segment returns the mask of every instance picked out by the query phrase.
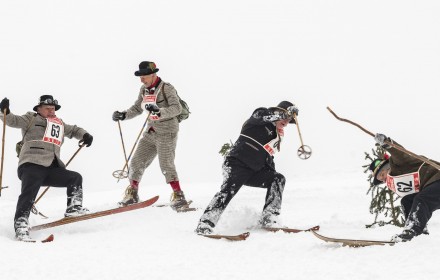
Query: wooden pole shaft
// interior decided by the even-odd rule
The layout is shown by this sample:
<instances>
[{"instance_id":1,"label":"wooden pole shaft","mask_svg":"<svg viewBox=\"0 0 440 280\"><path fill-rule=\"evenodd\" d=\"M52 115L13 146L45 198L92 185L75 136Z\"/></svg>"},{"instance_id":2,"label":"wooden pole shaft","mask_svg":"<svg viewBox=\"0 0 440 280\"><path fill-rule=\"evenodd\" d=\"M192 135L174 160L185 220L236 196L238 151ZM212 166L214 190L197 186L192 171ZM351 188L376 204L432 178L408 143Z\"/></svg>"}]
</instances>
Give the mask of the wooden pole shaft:
<instances>
[{"instance_id":1,"label":"wooden pole shaft","mask_svg":"<svg viewBox=\"0 0 440 280\"><path fill-rule=\"evenodd\" d=\"M415 158L428 164L439 170L440 170L440 165L439 165L432 161L428 159L421 156L417 155L410 151L389 141L385 140L384 142L388 145ZM366 133L373 137L376 135L369 131L358 124L349 120L342 118L341 118L334 113L328 106L327 108L332 115L337 119L341 121L347 122L355 126L356 126L362 130Z\"/></svg>"},{"instance_id":2,"label":"wooden pole shaft","mask_svg":"<svg viewBox=\"0 0 440 280\"><path fill-rule=\"evenodd\" d=\"M118 119L118 124L120 135L122 145L125 161L128 162L128 159L126 153L125 145L122 132L120 121Z\"/></svg>"},{"instance_id":3,"label":"wooden pole shaft","mask_svg":"<svg viewBox=\"0 0 440 280\"><path fill-rule=\"evenodd\" d=\"M298 120L296 115L294 112L293 116L295 121L299 136L301 144L301 146L304 146L301 132L299 126Z\"/></svg>"},{"instance_id":4,"label":"wooden pole shaft","mask_svg":"<svg viewBox=\"0 0 440 280\"><path fill-rule=\"evenodd\" d=\"M2 182L3 171L4 161L4 153L5 141L6 123L6 115L7 109L5 108L3 112L3 127L2 144L2 154L1 159L0 176L0 197L1 195L1 191L3 187Z\"/></svg>"},{"instance_id":5,"label":"wooden pole shaft","mask_svg":"<svg viewBox=\"0 0 440 280\"><path fill-rule=\"evenodd\" d=\"M151 112L149 112L145 121L139 134L138 135L136 140L132 148L129 156L123 168L121 173L123 173L125 169L128 165L128 161L131 157L139 140L140 136L141 136L144 129L146 125L151 114Z\"/></svg>"}]
</instances>

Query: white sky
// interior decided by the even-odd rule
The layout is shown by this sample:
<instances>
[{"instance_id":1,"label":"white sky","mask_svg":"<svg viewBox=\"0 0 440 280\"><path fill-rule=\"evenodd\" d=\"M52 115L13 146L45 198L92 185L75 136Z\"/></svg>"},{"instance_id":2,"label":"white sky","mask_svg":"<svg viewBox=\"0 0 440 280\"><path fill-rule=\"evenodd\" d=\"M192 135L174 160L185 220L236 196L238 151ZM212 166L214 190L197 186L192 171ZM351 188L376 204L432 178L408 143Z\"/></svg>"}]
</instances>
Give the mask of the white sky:
<instances>
[{"instance_id":1,"label":"white sky","mask_svg":"<svg viewBox=\"0 0 440 280\"><path fill-rule=\"evenodd\" d=\"M320 0L244 1L160 0L62 0L16 1L0 0L0 98L9 97L13 113L23 114L32 109L41 94L53 94L62 107L58 114L65 122L83 127L94 136L94 145L81 151L69 167L83 174L86 206L93 211L110 208L120 199L127 182L116 183L111 173L125 165L117 125L111 119L112 111L127 109L136 99L141 82L133 74L141 60L155 61L160 69L159 76L175 86L179 94L190 106L193 115L181 125L176 162L183 189L195 207L204 208L218 189L222 178L220 148L223 143L236 140L242 124L257 106L274 106L284 99L296 103L300 109L299 122L304 142L313 148L313 156L305 162L295 155L300 143L295 126L288 127L281 153L276 155L276 168L288 178L283 199L282 219L287 226L305 228L319 224L323 235L346 238L388 239L401 230L390 226L368 230L363 226L372 222L373 216L369 214L366 175L362 173L363 153L373 148L374 140L358 128L338 121L325 109L328 105L340 116L359 123L372 132L383 132L414 152L440 161L438 118L440 63L440 2L436 0ZM202 210L179 215L166 208L150 208L34 233L38 240L53 232L57 240L50 244L26 244L13 242L12 219L20 186L16 173L15 143L21 139L20 131L7 128L3 185L9 185L0 198L0 258L5 261L0 272L1 279L55 279L61 275L66 279L139 279L147 275L154 279L289 279L325 279L438 279L437 254L432 245L438 243L440 229L439 216L435 213L429 224L431 235L419 237L408 244L360 249L344 248L324 243L307 233L295 235L275 234L252 230L248 241L237 243L207 240L193 234ZM257 223L265 194L263 189L243 188L229 206L217 227L217 231L231 234L246 231ZM158 194L165 203L170 192L155 161L145 174L140 191L142 200ZM65 206L64 190L51 190L39 206L53 220L61 216ZM144 121L144 116L122 123L127 150L131 147ZM61 155L66 162L77 149L77 141L67 139ZM45 222L38 217L31 216L32 225Z\"/></svg>"},{"instance_id":2,"label":"white sky","mask_svg":"<svg viewBox=\"0 0 440 280\"><path fill-rule=\"evenodd\" d=\"M277 168L289 178L344 169L362 170L363 153L373 147L373 139L355 127L338 121L327 112L326 106L330 106L340 116L357 122L373 132L385 133L416 153L440 160L440 153L436 146L440 136L436 126L440 68L439 1L220 1L61 1L12 1L0 0L0 92L11 100L11 111L20 115L32 109L41 94L53 94L63 107L57 114L68 123L82 126L95 137L92 147L81 152L70 167L84 174L85 185L113 187L116 183L111 174L125 165L117 125L111 119L112 111L127 109L136 99L140 82L133 74L141 60L155 61L160 69L159 76L174 85L183 99L187 101L192 112L190 118L181 124L176 162L182 186L196 182L220 180L222 159L218 152L223 143L237 138L241 125L256 107L277 105L282 99L292 101L300 107L299 122L304 143L312 147L314 155L307 161L298 160L295 152L300 145L296 128L292 125L287 131L282 153L276 156ZM15 143L21 139L19 131L8 128L6 140L6 162L4 183L19 186L16 174ZM122 123L126 145L129 152L144 120L144 116ZM151 183L162 183L163 179L156 160L146 173ZM66 162L76 149L76 141L68 141L63 148L63 157Z\"/></svg>"}]
</instances>

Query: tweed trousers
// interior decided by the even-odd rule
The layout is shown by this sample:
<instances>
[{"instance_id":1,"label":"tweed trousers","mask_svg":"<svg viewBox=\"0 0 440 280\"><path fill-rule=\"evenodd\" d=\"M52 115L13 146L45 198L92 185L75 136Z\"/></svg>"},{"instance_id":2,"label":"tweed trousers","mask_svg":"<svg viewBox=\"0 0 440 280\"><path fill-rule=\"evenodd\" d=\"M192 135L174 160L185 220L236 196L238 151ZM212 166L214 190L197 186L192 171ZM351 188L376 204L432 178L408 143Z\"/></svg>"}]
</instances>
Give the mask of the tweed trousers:
<instances>
[{"instance_id":1,"label":"tweed trousers","mask_svg":"<svg viewBox=\"0 0 440 280\"><path fill-rule=\"evenodd\" d=\"M178 175L174 164L176 147L178 134L177 133L161 133L159 134L151 130L145 132L141 139L132 159L129 166L129 179L132 180L141 181L144 171L152 162L157 155L162 173L165 177L166 183L170 183L172 181L178 181Z\"/></svg>"}]
</instances>

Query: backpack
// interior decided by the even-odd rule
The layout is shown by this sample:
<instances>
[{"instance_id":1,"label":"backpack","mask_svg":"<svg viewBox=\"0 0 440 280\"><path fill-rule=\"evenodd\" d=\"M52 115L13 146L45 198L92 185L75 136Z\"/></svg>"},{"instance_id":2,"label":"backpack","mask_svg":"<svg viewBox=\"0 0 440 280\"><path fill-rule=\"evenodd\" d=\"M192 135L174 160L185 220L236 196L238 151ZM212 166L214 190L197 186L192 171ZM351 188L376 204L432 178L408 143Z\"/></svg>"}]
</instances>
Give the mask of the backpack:
<instances>
[{"instance_id":1,"label":"backpack","mask_svg":"<svg viewBox=\"0 0 440 280\"><path fill-rule=\"evenodd\" d=\"M184 120L186 120L189 116L190 113L188 104L183 100L180 97L177 93L177 91L176 90L176 94L178 98L180 104L182 108L182 109L181 113L177 116L176 116L179 123ZM168 100L166 98L165 94L163 94L164 98L168 104ZM164 83L162 86L162 90L164 93Z\"/></svg>"}]
</instances>

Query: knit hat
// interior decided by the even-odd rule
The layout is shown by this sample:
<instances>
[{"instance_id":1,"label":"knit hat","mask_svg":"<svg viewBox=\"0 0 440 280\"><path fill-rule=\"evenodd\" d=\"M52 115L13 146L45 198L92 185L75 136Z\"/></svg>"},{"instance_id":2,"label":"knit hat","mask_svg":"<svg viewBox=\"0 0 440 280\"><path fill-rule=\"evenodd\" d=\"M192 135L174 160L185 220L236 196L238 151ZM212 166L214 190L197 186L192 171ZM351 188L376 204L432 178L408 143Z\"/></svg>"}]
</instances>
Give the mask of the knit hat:
<instances>
[{"instance_id":1,"label":"knit hat","mask_svg":"<svg viewBox=\"0 0 440 280\"><path fill-rule=\"evenodd\" d=\"M373 181L373 185L378 185L383 183L385 183L377 179L377 176L383 168L387 166L389 162L389 157L386 153L384 156L384 159L377 159L373 160L369 167L369 169L372 173Z\"/></svg>"},{"instance_id":2,"label":"knit hat","mask_svg":"<svg viewBox=\"0 0 440 280\"><path fill-rule=\"evenodd\" d=\"M140 76L149 75L158 72L159 70L154 62L144 61L142 61L139 65L139 70L134 73L135 76Z\"/></svg>"},{"instance_id":3,"label":"knit hat","mask_svg":"<svg viewBox=\"0 0 440 280\"><path fill-rule=\"evenodd\" d=\"M54 99L52 95L41 95L39 99L38 104L34 106L33 110L36 111L37 111L37 108L42 105L51 105L55 106L55 111L59 110L61 107L62 106L58 105L58 101Z\"/></svg>"},{"instance_id":4,"label":"knit hat","mask_svg":"<svg viewBox=\"0 0 440 280\"><path fill-rule=\"evenodd\" d=\"M292 103L288 101L284 101L280 102L276 107L269 107L270 110L280 110L285 112L285 110L286 112L288 107L293 106L293 103ZM295 121L293 117L289 123L295 123Z\"/></svg>"}]
</instances>

